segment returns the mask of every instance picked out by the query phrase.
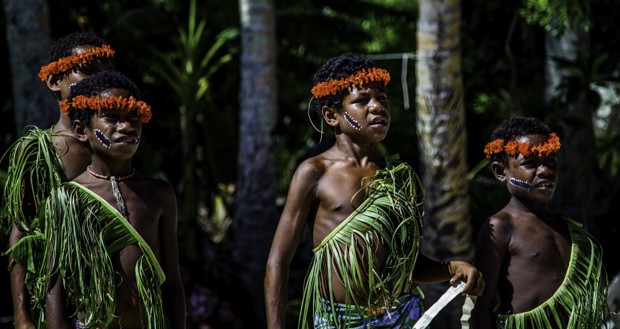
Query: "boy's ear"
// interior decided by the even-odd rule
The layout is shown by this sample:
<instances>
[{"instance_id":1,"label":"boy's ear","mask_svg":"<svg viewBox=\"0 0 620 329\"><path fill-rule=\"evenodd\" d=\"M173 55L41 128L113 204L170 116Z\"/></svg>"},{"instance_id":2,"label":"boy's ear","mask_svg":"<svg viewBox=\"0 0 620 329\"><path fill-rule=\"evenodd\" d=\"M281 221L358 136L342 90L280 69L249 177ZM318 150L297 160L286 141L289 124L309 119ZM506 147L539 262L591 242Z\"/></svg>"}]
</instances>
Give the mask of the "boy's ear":
<instances>
[{"instance_id":1,"label":"boy's ear","mask_svg":"<svg viewBox=\"0 0 620 329\"><path fill-rule=\"evenodd\" d=\"M72 123L73 131L75 135L75 136L80 142L84 143L88 142L88 138L86 134L86 130L87 128L82 122L78 120L74 120Z\"/></svg>"},{"instance_id":2,"label":"boy's ear","mask_svg":"<svg viewBox=\"0 0 620 329\"><path fill-rule=\"evenodd\" d=\"M334 108L326 106L323 106L321 110L322 114L323 117L325 121L329 126L334 127L338 126L338 118L339 112Z\"/></svg>"},{"instance_id":3,"label":"boy's ear","mask_svg":"<svg viewBox=\"0 0 620 329\"><path fill-rule=\"evenodd\" d=\"M52 75L49 75L47 78L46 83L49 89L54 92L60 92L60 87L58 84L60 80L56 78Z\"/></svg>"},{"instance_id":4,"label":"boy's ear","mask_svg":"<svg viewBox=\"0 0 620 329\"><path fill-rule=\"evenodd\" d=\"M497 161L493 161L491 164L491 170L496 179L497 179L502 182L505 182L507 178L506 175L506 168L501 162Z\"/></svg>"}]
</instances>

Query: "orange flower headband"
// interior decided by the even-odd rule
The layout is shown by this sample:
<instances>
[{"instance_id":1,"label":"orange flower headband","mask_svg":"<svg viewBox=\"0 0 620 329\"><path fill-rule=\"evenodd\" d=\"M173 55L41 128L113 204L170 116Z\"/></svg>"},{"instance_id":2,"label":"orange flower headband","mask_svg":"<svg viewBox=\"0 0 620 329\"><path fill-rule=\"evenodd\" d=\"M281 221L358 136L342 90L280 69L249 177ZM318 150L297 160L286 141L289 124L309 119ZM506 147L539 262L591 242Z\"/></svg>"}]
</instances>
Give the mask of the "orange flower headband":
<instances>
[{"instance_id":1,"label":"orange flower headband","mask_svg":"<svg viewBox=\"0 0 620 329\"><path fill-rule=\"evenodd\" d=\"M559 137L554 133L550 133L547 141L536 145L532 146L530 142L524 142L510 141L504 144L504 140L500 138L488 143L485 147L484 152L487 158L491 158L492 154L504 151L513 156L520 153L525 157L527 157L536 152L539 157L543 155L547 156L553 153L557 153L561 146Z\"/></svg>"},{"instance_id":2,"label":"orange flower headband","mask_svg":"<svg viewBox=\"0 0 620 329\"><path fill-rule=\"evenodd\" d=\"M71 70L77 66L93 61L93 59L100 57L113 57L115 52L108 44L104 44L100 47L96 47L85 49L84 51L76 53L70 56L64 57L41 68L38 76L42 81L46 81L48 76L55 75Z\"/></svg>"},{"instance_id":3,"label":"orange flower headband","mask_svg":"<svg viewBox=\"0 0 620 329\"><path fill-rule=\"evenodd\" d=\"M331 95L335 95L340 91L353 85L362 85L372 81L382 82L384 86L388 84L390 80L390 74L386 69L376 68L363 69L355 74L345 78L335 79L317 83L311 90L311 92L316 99Z\"/></svg>"},{"instance_id":4,"label":"orange flower headband","mask_svg":"<svg viewBox=\"0 0 620 329\"><path fill-rule=\"evenodd\" d=\"M140 118L140 122L145 123L149 122L152 116L151 107L143 101L138 101L132 95L128 98L118 96L114 96L103 98L97 96L89 97L80 95L73 98L71 103L66 99L60 102L60 108L63 114L68 114L71 108L79 110L83 110L90 109L98 111L105 110L133 111L136 110Z\"/></svg>"}]
</instances>

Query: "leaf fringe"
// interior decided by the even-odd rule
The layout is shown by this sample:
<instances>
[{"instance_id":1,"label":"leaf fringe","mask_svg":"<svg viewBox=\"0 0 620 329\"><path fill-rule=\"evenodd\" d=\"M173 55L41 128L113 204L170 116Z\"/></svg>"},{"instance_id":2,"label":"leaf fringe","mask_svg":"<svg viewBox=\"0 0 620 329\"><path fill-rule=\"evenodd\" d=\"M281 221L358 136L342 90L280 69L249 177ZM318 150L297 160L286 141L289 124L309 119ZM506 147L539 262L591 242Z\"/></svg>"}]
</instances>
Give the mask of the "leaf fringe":
<instances>
[{"instance_id":1,"label":"leaf fringe","mask_svg":"<svg viewBox=\"0 0 620 329\"><path fill-rule=\"evenodd\" d=\"M607 308L607 294L608 278L602 261L602 249L596 240L582 229L580 224L564 215L569 228L572 245L570 260L564 280L552 297L536 308L530 311L511 315L498 315L498 321L504 323L504 328L523 329L527 328L548 329L558 328L579 329L602 328Z\"/></svg>"},{"instance_id":2,"label":"leaf fringe","mask_svg":"<svg viewBox=\"0 0 620 329\"><path fill-rule=\"evenodd\" d=\"M424 194L421 182L409 165L402 163L394 166L390 161L385 169L380 170L359 193L367 193L365 201L315 248L313 260L305 280L299 323L299 327L303 329L312 327L312 316L330 317L321 305L321 300L327 301L331 310L335 309L336 302L333 294L332 277L337 277L343 285L346 293L345 304L367 306L346 308L351 316L368 317L367 311L379 307L391 308L398 304L398 297L414 291L422 295L412 277L419 249L422 220L422 205ZM389 253L381 273L376 270L373 262L376 249L382 244ZM335 317L336 327L342 327L341 317Z\"/></svg>"}]
</instances>

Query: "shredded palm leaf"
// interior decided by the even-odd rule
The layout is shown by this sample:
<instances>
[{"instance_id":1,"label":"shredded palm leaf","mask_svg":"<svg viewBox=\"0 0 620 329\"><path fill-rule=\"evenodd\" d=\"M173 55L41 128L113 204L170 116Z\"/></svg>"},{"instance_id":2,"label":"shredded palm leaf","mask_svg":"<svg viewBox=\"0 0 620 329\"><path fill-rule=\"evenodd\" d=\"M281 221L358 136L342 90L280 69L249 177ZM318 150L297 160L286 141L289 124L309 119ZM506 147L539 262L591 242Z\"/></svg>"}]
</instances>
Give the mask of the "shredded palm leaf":
<instances>
[{"instance_id":1,"label":"shredded palm leaf","mask_svg":"<svg viewBox=\"0 0 620 329\"><path fill-rule=\"evenodd\" d=\"M379 170L362 191L367 194L365 201L315 248L313 261L307 274L301 308L300 327L305 329L312 326L310 317L314 314L323 317L328 316L321 306L321 299L326 300L333 310L335 305L332 282L329 278L337 277L343 285L346 293L345 304L356 305L365 305L367 309L382 307L390 308L397 305L399 297L415 290L422 295L412 277L419 249L422 214L423 187L411 167L403 163L393 166L390 162L385 169ZM375 251L380 245L389 252L386 262L382 270L378 272L373 263ZM359 316L362 308L351 307L352 316ZM339 327L340 316L335 319Z\"/></svg>"},{"instance_id":2,"label":"shredded palm leaf","mask_svg":"<svg viewBox=\"0 0 620 329\"><path fill-rule=\"evenodd\" d=\"M572 244L571 255L565 278L560 286L551 298L536 308L530 311L511 315L499 315L498 320L504 323L504 328L524 329L528 328L547 329L558 328L577 329L602 328L607 307L607 290L608 280L602 259L602 250L594 238L590 236L571 219L567 219Z\"/></svg>"},{"instance_id":3,"label":"shredded palm leaf","mask_svg":"<svg viewBox=\"0 0 620 329\"><path fill-rule=\"evenodd\" d=\"M114 319L116 288L111 255L127 246L136 244L141 250L143 254L138 261L135 268L138 289L142 305L146 313L147 323L142 324L148 328L167 328L163 310L160 286L165 280L164 272L151 249L135 229L123 217L116 209L96 194L76 183L69 182L52 191L50 198L45 202L42 223L45 218L44 230L47 243L45 257L48 261L47 278L60 274L68 302L75 307L76 311L85 313L85 327L108 327Z\"/></svg>"},{"instance_id":4,"label":"shredded palm leaf","mask_svg":"<svg viewBox=\"0 0 620 329\"><path fill-rule=\"evenodd\" d=\"M2 224L10 227L14 222L21 231L28 233L36 229L38 223L33 223L34 215L26 216L23 211L25 201L34 209L38 209L42 201L48 196L50 191L66 180L61 160L53 144L49 133L31 125L26 134L16 141L2 157L9 155L9 164L6 183L3 194L5 205ZM31 194L32 200L24 200L25 189Z\"/></svg>"}]
</instances>

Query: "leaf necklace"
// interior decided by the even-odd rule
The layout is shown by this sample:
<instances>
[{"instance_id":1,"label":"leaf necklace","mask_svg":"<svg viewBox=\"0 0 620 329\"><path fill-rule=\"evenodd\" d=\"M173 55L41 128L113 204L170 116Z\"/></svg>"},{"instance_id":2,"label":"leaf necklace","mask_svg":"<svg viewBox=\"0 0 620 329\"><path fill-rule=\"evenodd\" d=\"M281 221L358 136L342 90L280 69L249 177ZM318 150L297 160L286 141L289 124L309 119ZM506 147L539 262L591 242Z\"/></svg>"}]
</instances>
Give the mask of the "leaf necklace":
<instances>
[{"instance_id":1,"label":"leaf necklace","mask_svg":"<svg viewBox=\"0 0 620 329\"><path fill-rule=\"evenodd\" d=\"M129 175L123 176L118 177L113 175L108 175L108 176L96 173L91 169L91 165L87 166L87 171L93 176L99 179L108 180L111 182L111 186L112 192L117 202L118 207L120 212L123 216L129 223L129 215L126 206L126 204L122 196L118 183L122 181L132 177L135 173L134 167Z\"/></svg>"}]
</instances>

